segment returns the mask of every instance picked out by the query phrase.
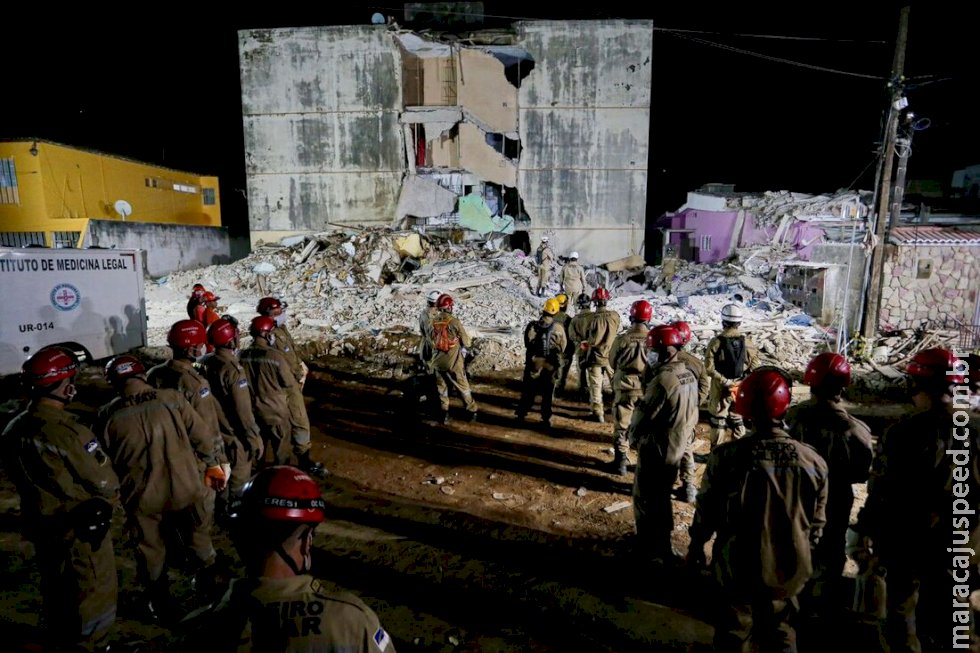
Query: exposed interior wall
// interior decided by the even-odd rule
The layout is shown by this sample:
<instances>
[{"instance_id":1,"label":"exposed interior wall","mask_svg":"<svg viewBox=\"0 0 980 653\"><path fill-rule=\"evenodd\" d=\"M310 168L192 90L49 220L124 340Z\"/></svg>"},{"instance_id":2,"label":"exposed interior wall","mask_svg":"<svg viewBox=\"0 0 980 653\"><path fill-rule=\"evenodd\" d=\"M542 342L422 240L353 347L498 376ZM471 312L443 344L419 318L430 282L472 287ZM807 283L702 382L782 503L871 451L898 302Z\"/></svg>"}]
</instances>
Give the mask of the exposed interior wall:
<instances>
[{"instance_id":1,"label":"exposed interior wall","mask_svg":"<svg viewBox=\"0 0 980 653\"><path fill-rule=\"evenodd\" d=\"M980 247L960 246L910 246L887 244L885 252L881 305L879 316L881 325L902 329L919 327L924 322L940 323L957 321L963 324L974 324L980 288L980 268L977 264Z\"/></svg>"},{"instance_id":2,"label":"exposed interior wall","mask_svg":"<svg viewBox=\"0 0 980 653\"><path fill-rule=\"evenodd\" d=\"M479 50L461 47L458 59L458 101L487 131L503 133L513 133L517 132L518 116L518 89L506 79L504 64L493 56Z\"/></svg>"},{"instance_id":3,"label":"exposed interior wall","mask_svg":"<svg viewBox=\"0 0 980 653\"><path fill-rule=\"evenodd\" d=\"M211 265L229 263L232 259L232 247L226 228L142 223L125 223L113 221L91 220L86 241L89 246L124 249L141 249L146 251L146 273L153 277L163 276L172 272ZM240 242L235 248L241 252Z\"/></svg>"},{"instance_id":4,"label":"exposed interior wall","mask_svg":"<svg viewBox=\"0 0 980 653\"><path fill-rule=\"evenodd\" d=\"M858 327L863 308L863 299L862 294L866 261L865 250L858 244L853 246L848 243L821 243L813 246L810 258L811 263L821 263L836 266L840 269L837 280L838 291L831 299L841 307L839 314L845 318L844 329L849 334Z\"/></svg>"}]
</instances>

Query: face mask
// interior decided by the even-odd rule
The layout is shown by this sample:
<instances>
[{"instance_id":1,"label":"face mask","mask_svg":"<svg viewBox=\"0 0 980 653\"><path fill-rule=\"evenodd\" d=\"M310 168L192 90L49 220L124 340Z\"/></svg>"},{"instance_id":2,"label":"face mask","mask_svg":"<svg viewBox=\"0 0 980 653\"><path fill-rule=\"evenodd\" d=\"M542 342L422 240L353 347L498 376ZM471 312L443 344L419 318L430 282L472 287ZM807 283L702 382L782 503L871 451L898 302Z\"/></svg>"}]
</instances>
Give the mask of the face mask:
<instances>
[{"instance_id":1,"label":"face mask","mask_svg":"<svg viewBox=\"0 0 980 653\"><path fill-rule=\"evenodd\" d=\"M269 346L274 346L276 341L275 335L271 333L270 333L266 335L266 336Z\"/></svg>"},{"instance_id":2,"label":"face mask","mask_svg":"<svg viewBox=\"0 0 980 653\"><path fill-rule=\"evenodd\" d=\"M284 326L286 323L286 316L284 313L274 317L274 320L277 326Z\"/></svg>"},{"instance_id":3,"label":"face mask","mask_svg":"<svg viewBox=\"0 0 980 653\"><path fill-rule=\"evenodd\" d=\"M194 359L195 363L199 363L203 361L207 354L207 349L205 345L200 345L195 354Z\"/></svg>"},{"instance_id":4,"label":"face mask","mask_svg":"<svg viewBox=\"0 0 980 653\"><path fill-rule=\"evenodd\" d=\"M650 351L647 355L647 364L650 366L654 366L658 364L659 360L659 356L658 352L654 351Z\"/></svg>"}]
</instances>

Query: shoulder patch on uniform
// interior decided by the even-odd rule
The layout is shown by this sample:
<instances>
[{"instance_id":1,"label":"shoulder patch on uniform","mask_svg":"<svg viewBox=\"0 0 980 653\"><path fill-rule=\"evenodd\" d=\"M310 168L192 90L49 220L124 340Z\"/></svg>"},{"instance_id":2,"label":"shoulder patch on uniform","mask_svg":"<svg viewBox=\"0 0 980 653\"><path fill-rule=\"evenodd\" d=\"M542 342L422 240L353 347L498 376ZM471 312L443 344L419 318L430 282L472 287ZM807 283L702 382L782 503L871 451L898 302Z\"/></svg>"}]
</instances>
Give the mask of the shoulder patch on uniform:
<instances>
[{"instance_id":1,"label":"shoulder patch on uniform","mask_svg":"<svg viewBox=\"0 0 980 653\"><path fill-rule=\"evenodd\" d=\"M288 352L290 351L290 347L288 346L283 346L283 352Z\"/></svg>"},{"instance_id":2,"label":"shoulder patch on uniform","mask_svg":"<svg viewBox=\"0 0 980 653\"><path fill-rule=\"evenodd\" d=\"M99 448L99 442L95 439L93 439L84 445L86 452L90 454L94 454Z\"/></svg>"},{"instance_id":3,"label":"shoulder patch on uniform","mask_svg":"<svg viewBox=\"0 0 980 653\"><path fill-rule=\"evenodd\" d=\"M244 388L248 387L248 383L247 379L243 378L238 381L237 386L240 388Z\"/></svg>"},{"instance_id":4,"label":"shoulder patch on uniform","mask_svg":"<svg viewBox=\"0 0 980 653\"><path fill-rule=\"evenodd\" d=\"M385 651L389 645L391 641L389 636L383 628L379 627L377 631L373 634L373 639L379 650Z\"/></svg>"},{"instance_id":5,"label":"shoulder patch on uniform","mask_svg":"<svg viewBox=\"0 0 980 653\"><path fill-rule=\"evenodd\" d=\"M210 394L210 389L207 387L202 387L199 391L199 395L203 398L209 396Z\"/></svg>"}]
</instances>

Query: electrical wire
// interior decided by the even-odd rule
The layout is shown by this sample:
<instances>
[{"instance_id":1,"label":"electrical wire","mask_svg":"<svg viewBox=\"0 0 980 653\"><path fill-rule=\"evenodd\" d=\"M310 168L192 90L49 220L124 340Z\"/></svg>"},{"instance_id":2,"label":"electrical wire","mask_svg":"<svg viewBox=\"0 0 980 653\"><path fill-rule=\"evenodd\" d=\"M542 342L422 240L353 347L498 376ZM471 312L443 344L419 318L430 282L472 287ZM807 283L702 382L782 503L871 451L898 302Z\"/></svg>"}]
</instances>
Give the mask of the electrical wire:
<instances>
[{"instance_id":1,"label":"electrical wire","mask_svg":"<svg viewBox=\"0 0 980 653\"><path fill-rule=\"evenodd\" d=\"M888 41L831 38L765 34L741 33L728 33L715 31L654 27L654 31L658 31L670 33L704 34L750 38L820 42L860 43L865 44L874 44L889 45Z\"/></svg>"},{"instance_id":2,"label":"electrical wire","mask_svg":"<svg viewBox=\"0 0 980 653\"><path fill-rule=\"evenodd\" d=\"M688 36L677 33L670 33L674 37L717 48L741 54L775 62L788 64L809 69L849 76L861 78L872 79L878 81L886 81L889 77L847 71L821 66L814 65L774 56L768 55L707 40Z\"/></svg>"}]
</instances>

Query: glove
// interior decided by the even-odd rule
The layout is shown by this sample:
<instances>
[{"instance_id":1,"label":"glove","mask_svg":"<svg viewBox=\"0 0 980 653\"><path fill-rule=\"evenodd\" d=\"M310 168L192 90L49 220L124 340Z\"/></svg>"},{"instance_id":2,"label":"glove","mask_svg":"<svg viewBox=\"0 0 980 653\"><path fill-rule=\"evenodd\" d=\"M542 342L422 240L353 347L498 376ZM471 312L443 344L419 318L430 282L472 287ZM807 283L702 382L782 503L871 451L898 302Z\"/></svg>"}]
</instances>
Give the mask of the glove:
<instances>
[{"instance_id":1,"label":"glove","mask_svg":"<svg viewBox=\"0 0 980 653\"><path fill-rule=\"evenodd\" d=\"M246 438L244 444L248 455L254 460L262 461L264 457L264 443L259 435L251 435Z\"/></svg>"},{"instance_id":2,"label":"glove","mask_svg":"<svg viewBox=\"0 0 980 653\"><path fill-rule=\"evenodd\" d=\"M204 480L206 486L217 492L222 491L226 485L227 479L222 465L207 467Z\"/></svg>"}]
</instances>

